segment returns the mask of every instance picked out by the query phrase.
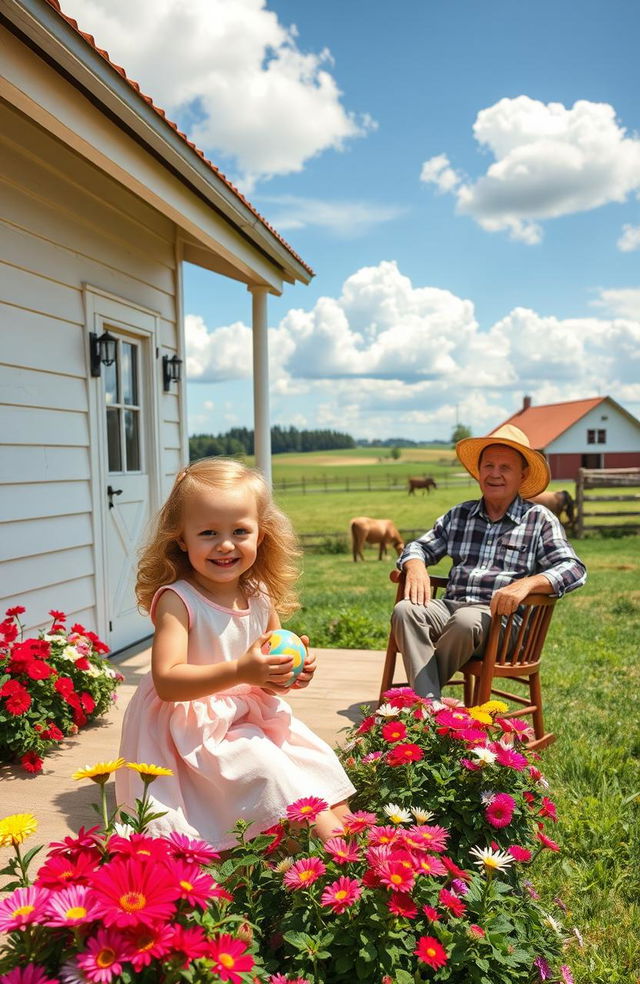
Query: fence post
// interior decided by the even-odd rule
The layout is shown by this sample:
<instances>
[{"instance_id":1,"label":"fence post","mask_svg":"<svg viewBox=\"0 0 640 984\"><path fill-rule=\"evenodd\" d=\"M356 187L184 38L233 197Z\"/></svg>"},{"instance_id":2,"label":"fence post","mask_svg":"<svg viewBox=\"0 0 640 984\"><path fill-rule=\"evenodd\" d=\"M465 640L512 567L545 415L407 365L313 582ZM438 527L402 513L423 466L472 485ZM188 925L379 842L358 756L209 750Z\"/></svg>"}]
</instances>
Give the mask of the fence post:
<instances>
[{"instance_id":1,"label":"fence post","mask_svg":"<svg viewBox=\"0 0 640 984\"><path fill-rule=\"evenodd\" d=\"M576 497L576 514L575 531L577 539L582 539L584 531L584 519L583 515L584 503L584 469L580 467L575 489Z\"/></svg>"}]
</instances>

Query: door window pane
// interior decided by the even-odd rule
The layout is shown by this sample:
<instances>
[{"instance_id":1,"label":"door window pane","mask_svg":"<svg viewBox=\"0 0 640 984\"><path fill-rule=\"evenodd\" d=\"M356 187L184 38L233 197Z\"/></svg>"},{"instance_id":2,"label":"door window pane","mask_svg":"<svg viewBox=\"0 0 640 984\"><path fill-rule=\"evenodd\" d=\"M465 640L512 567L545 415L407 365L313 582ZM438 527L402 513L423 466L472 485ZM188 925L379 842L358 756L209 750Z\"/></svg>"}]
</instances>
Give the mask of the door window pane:
<instances>
[{"instance_id":1,"label":"door window pane","mask_svg":"<svg viewBox=\"0 0 640 984\"><path fill-rule=\"evenodd\" d=\"M122 459L120 429L120 412L117 408L107 407L106 413L107 429L108 459L108 468L110 472L117 472L122 470Z\"/></svg>"},{"instance_id":2,"label":"door window pane","mask_svg":"<svg viewBox=\"0 0 640 984\"><path fill-rule=\"evenodd\" d=\"M121 371L122 403L129 405L138 405L138 379L137 356L137 347L129 343L123 342L121 345Z\"/></svg>"},{"instance_id":3,"label":"door window pane","mask_svg":"<svg viewBox=\"0 0 640 984\"><path fill-rule=\"evenodd\" d=\"M140 445L139 432L139 414L137 410L127 409L124 412L125 440L126 454L126 471L139 471L141 467Z\"/></svg>"},{"instance_id":4,"label":"door window pane","mask_svg":"<svg viewBox=\"0 0 640 984\"><path fill-rule=\"evenodd\" d=\"M106 404L112 406L118 403L117 371L118 361L117 357L115 362L108 366L103 364L102 371L104 382L105 400Z\"/></svg>"}]
</instances>

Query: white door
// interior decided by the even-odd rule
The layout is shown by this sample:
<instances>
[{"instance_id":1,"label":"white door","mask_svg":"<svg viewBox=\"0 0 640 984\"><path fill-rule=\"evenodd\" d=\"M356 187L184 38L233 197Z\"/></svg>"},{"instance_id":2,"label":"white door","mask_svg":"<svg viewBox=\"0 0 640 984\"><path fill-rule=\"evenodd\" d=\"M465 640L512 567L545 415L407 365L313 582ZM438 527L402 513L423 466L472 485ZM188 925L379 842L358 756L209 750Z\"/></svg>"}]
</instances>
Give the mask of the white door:
<instances>
[{"instance_id":1,"label":"white door","mask_svg":"<svg viewBox=\"0 0 640 984\"><path fill-rule=\"evenodd\" d=\"M107 462L103 477L103 514L105 518L105 561L107 614L109 633L108 642L113 651L130 645L150 633L149 619L138 612L134 590L139 547L144 537L152 506L152 495L149 464L151 456L147 447L149 395L145 394L145 366L148 360L150 339L126 333L104 320L102 327L117 339L117 353L114 363L101 369L103 407L103 423Z\"/></svg>"}]
</instances>

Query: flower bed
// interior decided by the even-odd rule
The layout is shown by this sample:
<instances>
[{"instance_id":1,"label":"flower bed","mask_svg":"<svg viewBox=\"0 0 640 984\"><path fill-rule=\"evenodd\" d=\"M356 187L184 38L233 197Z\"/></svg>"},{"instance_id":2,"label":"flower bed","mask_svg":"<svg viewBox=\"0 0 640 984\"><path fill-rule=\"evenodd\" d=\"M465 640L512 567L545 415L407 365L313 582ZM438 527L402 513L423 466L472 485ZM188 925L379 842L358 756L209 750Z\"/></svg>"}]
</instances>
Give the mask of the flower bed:
<instances>
[{"instance_id":1,"label":"flower bed","mask_svg":"<svg viewBox=\"0 0 640 984\"><path fill-rule=\"evenodd\" d=\"M105 829L86 831L51 846L32 886L26 869L35 852L22 856L19 845L36 824L30 815L0 820L0 843L13 844L17 855L3 873L10 874L12 895L0 903L0 929L8 933L9 943L0 954L0 984L41 984L218 982L265 984L416 984L433 981L455 984L532 984L543 981L573 983L566 956L570 942L559 922L560 906L551 915L541 903L530 877L538 853L559 850L545 829L556 817L541 771L522 747L522 725L499 717L497 701L468 711L457 704L427 702L406 689L388 692L388 703L350 732L341 756L360 789L345 819L345 829L323 844L314 834L314 818L327 804L311 796L289 805L286 818L268 832L246 842L247 823L237 822L237 845L220 859L207 845L180 835L149 837L148 786L163 768L117 760L80 771L75 777L93 779L101 788ZM144 789L135 814L119 813L119 825L106 816L105 784L112 772L124 766L139 772Z\"/></svg>"},{"instance_id":2,"label":"flower bed","mask_svg":"<svg viewBox=\"0 0 640 984\"><path fill-rule=\"evenodd\" d=\"M77 623L66 629L66 614L54 610L49 613L52 618L52 627L37 638L22 639L20 616L25 610L21 605L7 610L5 619L0 624L0 762L20 760L23 769L32 773L41 772L46 751L108 710L115 698L115 688L123 679L122 675L111 667L102 656L110 650L95 634Z\"/></svg>"}]
</instances>

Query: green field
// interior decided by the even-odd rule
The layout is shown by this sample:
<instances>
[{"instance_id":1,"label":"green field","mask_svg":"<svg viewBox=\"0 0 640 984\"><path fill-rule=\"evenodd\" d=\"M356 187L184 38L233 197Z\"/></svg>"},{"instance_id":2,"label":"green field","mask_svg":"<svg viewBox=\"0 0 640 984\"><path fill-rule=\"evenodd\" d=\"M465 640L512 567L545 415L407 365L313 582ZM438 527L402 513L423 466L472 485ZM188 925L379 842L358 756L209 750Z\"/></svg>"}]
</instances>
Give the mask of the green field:
<instances>
[{"instance_id":1,"label":"green field","mask_svg":"<svg viewBox=\"0 0 640 984\"><path fill-rule=\"evenodd\" d=\"M537 861L537 884L544 884L547 900L557 899L569 910L562 922L578 930L585 942L582 948L574 935L568 940L566 960L573 968L576 984L640 984L640 726L640 536L603 537L594 535L574 544L589 570L587 586L558 603L544 653L543 686L547 727L558 735L558 741L543 753L543 768L560 816L557 833L563 852ZM303 557L302 608L288 624L298 631L306 631L316 646L384 648L394 590L387 579L393 558L379 564L373 549L367 549L365 563L354 564L349 554L307 551ZM318 532L329 534L325 549L338 549L333 533L346 533L349 519L358 514L393 518L401 529L426 530L435 518L453 503L476 495L477 485L441 488L429 495L408 496L404 488L375 492L285 492L276 497L292 518L299 533ZM316 465L317 468L375 468L375 464ZM299 456L310 475L309 456Z\"/></svg>"}]
</instances>

